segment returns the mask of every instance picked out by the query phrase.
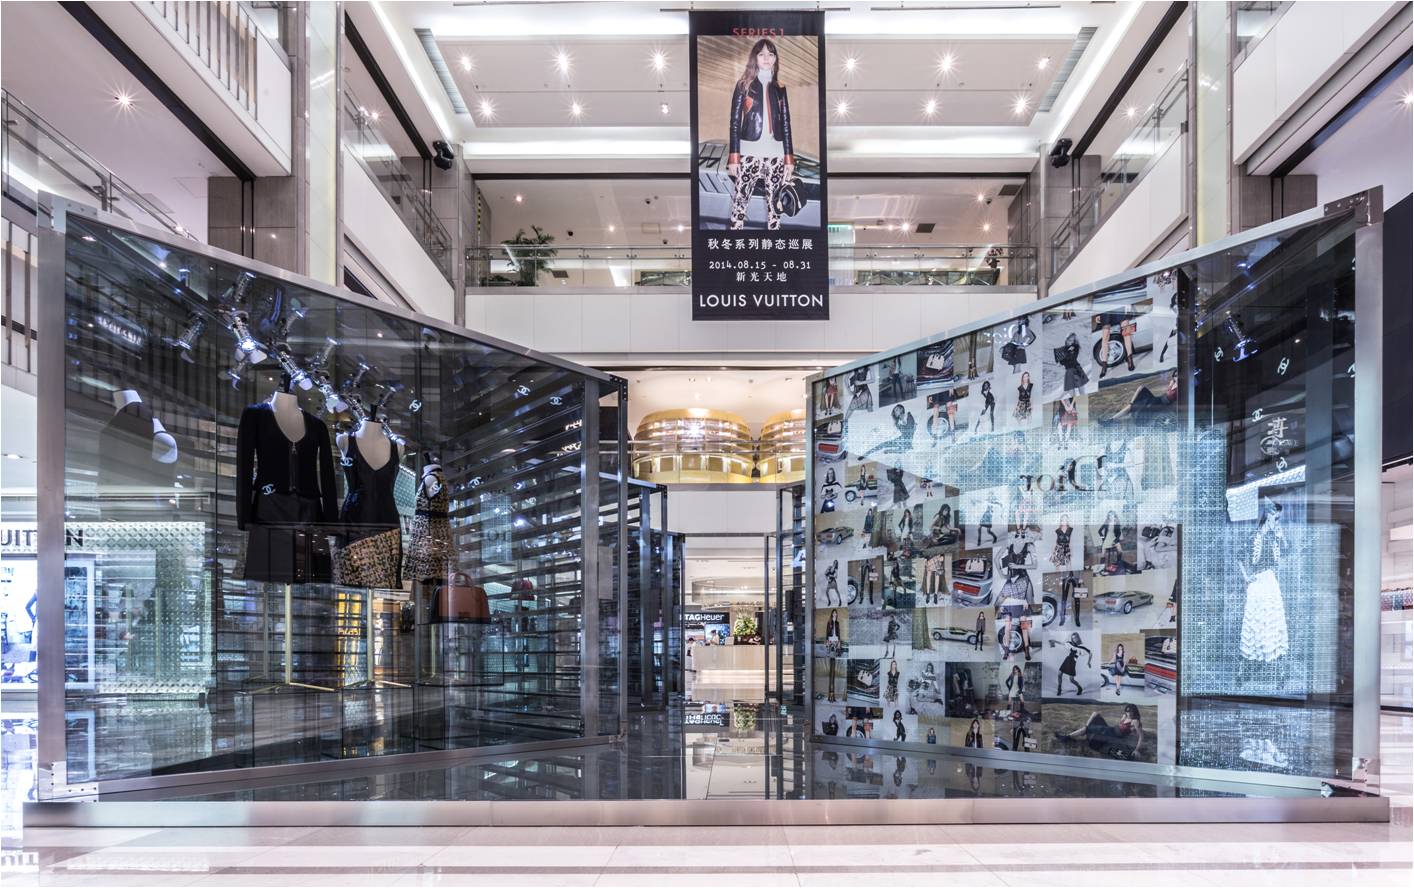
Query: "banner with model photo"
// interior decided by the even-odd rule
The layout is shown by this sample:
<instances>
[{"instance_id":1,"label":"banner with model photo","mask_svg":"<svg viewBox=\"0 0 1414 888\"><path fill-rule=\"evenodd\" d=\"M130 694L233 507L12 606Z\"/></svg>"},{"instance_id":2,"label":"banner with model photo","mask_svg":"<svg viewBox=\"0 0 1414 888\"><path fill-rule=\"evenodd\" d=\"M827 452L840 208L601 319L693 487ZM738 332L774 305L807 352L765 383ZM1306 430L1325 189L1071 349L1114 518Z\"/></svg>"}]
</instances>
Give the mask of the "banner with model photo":
<instances>
[{"instance_id":1,"label":"banner with model photo","mask_svg":"<svg viewBox=\"0 0 1414 888\"><path fill-rule=\"evenodd\" d=\"M690 13L691 109L695 187L692 193L693 239L693 320L828 320L828 283L826 221L823 12L742 12L722 10Z\"/></svg>"}]
</instances>

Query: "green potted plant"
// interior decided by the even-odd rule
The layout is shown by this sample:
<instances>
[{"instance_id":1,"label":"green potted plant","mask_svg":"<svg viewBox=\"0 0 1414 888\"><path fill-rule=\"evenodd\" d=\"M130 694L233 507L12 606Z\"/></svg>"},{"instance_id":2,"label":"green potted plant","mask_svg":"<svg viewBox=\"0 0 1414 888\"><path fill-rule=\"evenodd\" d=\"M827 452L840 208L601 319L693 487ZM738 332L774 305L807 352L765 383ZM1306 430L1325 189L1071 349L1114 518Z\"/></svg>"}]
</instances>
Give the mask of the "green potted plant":
<instances>
[{"instance_id":1,"label":"green potted plant","mask_svg":"<svg viewBox=\"0 0 1414 888\"><path fill-rule=\"evenodd\" d=\"M737 617L733 625L732 632L735 644L760 644L761 641L758 624L752 616L743 613Z\"/></svg>"},{"instance_id":2,"label":"green potted plant","mask_svg":"<svg viewBox=\"0 0 1414 888\"><path fill-rule=\"evenodd\" d=\"M536 286L539 271L549 270L550 262L557 254L557 249L547 246L555 241L555 237L538 226L531 226L531 234L527 235L524 229L519 229L514 237L501 243L514 256L518 266L516 273L516 282L518 286Z\"/></svg>"}]
</instances>

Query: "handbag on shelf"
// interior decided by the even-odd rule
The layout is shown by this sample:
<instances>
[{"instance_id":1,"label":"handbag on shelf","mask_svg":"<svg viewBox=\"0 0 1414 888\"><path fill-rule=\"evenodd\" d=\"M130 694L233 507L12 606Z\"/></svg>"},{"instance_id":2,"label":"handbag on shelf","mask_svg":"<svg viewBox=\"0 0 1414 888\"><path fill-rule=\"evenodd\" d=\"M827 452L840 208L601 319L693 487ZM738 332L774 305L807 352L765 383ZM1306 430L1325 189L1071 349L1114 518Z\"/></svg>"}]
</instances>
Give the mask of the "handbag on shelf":
<instances>
[{"instance_id":1,"label":"handbag on shelf","mask_svg":"<svg viewBox=\"0 0 1414 888\"><path fill-rule=\"evenodd\" d=\"M472 584L468 574L458 572L453 575L450 583L439 586L434 594L433 605L433 621L441 623L458 622L485 623L491 619L487 594L483 587Z\"/></svg>"}]
</instances>

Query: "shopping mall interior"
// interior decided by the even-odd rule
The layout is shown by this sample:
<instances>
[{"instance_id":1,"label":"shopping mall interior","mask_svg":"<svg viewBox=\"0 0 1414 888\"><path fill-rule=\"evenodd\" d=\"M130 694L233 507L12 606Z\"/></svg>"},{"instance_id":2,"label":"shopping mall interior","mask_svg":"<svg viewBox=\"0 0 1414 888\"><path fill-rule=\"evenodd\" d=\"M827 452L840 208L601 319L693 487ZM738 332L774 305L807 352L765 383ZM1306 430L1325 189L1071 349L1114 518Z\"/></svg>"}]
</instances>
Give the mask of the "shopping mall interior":
<instances>
[{"instance_id":1,"label":"shopping mall interior","mask_svg":"<svg viewBox=\"0 0 1414 888\"><path fill-rule=\"evenodd\" d=\"M1414 507L1410 219L1414 174L1414 5L1407 2L1090 2L487 0L5 1L0 6L4 248L0 431L0 872L7 885L622 885L1401 884L1414 876Z\"/></svg>"}]
</instances>

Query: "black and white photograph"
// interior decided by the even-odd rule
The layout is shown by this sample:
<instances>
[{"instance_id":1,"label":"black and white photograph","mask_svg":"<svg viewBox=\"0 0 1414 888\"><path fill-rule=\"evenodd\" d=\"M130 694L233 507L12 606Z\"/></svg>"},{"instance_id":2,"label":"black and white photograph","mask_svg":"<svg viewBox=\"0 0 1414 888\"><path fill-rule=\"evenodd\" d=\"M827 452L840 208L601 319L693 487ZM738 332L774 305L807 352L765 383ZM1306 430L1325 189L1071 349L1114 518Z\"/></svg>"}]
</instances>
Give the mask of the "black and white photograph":
<instances>
[{"instance_id":1,"label":"black and white photograph","mask_svg":"<svg viewBox=\"0 0 1414 888\"><path fill-rule=\"evenodd\" d=\"M871 658L867 659L851 658L846 661L847 665L847 701L849 705L878 706L881 700L880 671L880 660Z\"/></svg>"}]
</instances>

